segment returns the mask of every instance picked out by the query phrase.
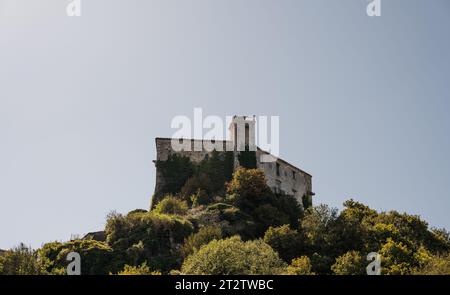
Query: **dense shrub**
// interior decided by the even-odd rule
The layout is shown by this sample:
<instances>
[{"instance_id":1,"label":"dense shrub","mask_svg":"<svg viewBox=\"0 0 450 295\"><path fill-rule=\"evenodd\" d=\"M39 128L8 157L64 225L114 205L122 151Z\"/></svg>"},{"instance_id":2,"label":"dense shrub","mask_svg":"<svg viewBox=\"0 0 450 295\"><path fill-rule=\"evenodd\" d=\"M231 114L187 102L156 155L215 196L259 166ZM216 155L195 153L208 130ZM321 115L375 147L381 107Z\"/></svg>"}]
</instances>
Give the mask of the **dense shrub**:
<instances>
[{"instance_id":1,"label":"dense shrub","mask_svg":"<svg viewBox=\"0 0 450 295\"><path fill-rule=\"evenodd\" d=\"M314 275L314 272L312 272L312 267L310 259L306 256L301 256L301 257L293 259L291 263L287 268L286 273L288 275Z\"/></svg>"},{"instance_id":2,"label":"dense shrub","mask_svg":"<svg viewBox=\"0 0 450 295\"><path fill-rule=\"evenodd\" d=\"M146 263L143 263L142 265L136 266L125 265L123 269L119 273L118 271L118 275L161 275L161 272L155 271L151 271L149 267L148 267Z\"/></svg>"},{"instance_id":3,"label":"dense shrub","mask_svg":"<svg viewBox=\"0 0 450 295\"><path fill-rule=\"evenodd\" d=\"M178 266L181 262L181 258L178 249L184 241L184 239L193 232L193 227L191 223L185 219L179 216L161 214L153 212L137 214L125 217L119 214L111 214L108 218L106 226L107 242L114 250L122 255L126 259L124 264L137 265L146 262L156 269L167 271Z\"/></svg>"},{"instance_id":4,"label":"dense shrub","mask_svg":"<svg viewBox=\"0 0 450 295\"><path fill-rule=\"evenodd\" d=\"M243 242L239 237L233 237L222 240L214 240L208 244L201 247L199 251L188 257L184 262L181 270L183 274L188 274L199 275L203 274L220 275L234 275L245 274L249 275L260 274L281 274L284 270L286 266L284 262L280 259L277 253L268 245L260 240Z\"/></svg>"},{"instance_id":5,"label":"dense shrub","mask_svg":"<svg viewBox=\"0 0 450 295\"><path fill-rule=\"evenodd\" d=\"M211 201L211 199L209 195L203 190L202 189L198 189L196 193L191 195L190 199L192 204L192 206L206 205L210 203Z\"/></svg>"},{"instance_id":6,"label":"dense shrub","mask_svg":"<svg viewBox=\"0 0 450 295\"><path fill-rule=\"evenodd\" d=\"M234 153L229 151L225 152L218 152L214 150L207 158L200 162L197 168L197 175L208 175L211 182L210 185L211 193L215 193L220 191L224 189L225 182L229 181L231 179L234 168Z\"/></svg>"},{"instance_id":7,"label":"dense shrub","mask_svg":"<svg viewBox=\"0 0 450 295\"><path fill-rule=\"evenodd\" d=\"M157 161L156 164L157 169L160 171L164 179L163 187L161 193L164 194L175 194L179 192L185 183L194 173L195 168L193 164L188 157L180 156L175 154L173 155L169 155L167 161ZM154 200L155 202L160 201L158 200Z\"/></svg>"},{"instance_id":8,"label":"dense shrub","mask_svg":"<svg viewBox=\"0 0 450 295\"><path fill-rule=\"evenodd\" d=\"M428 261L421 267L414 271L415 274L424 275L450 275L450 254L448 254L444 256L438 255L430 257Z\"/></svg>"},{"instance_id":9,"label":"dense shrub","mask_svg":"<svg viewBox=\"0 0 450 295\"><path fill-rule=\"evenodd\" d=\"M289 263L294 258L299 256L303 249L302 240L300 235L298 231L290 228L289 225L284 225L276 228L271 227L267 230L264 236L264 242L271 246L274 250L278 252L281 258L285 261Z\"/></svg>"},{"instance_id":10,"label":"dense shrub","mask_svg":"<svg viewBox=\"0 0 450 295\"><path fill-rule=\"evenodd\" d=\"M213 240L218 240L222 238L222 231L220 227L214 226L207 226L200 228L198 232L187 237L181 249L183 257L187 257L199 249L203 245L207 244Z\"/></svg>"},{"instance_id":11,"label":"dense shrub","mask_svg":"<svg viewBox=\"0 0 450 295\"><path fill-rule=\"evenodd\" d=\"M368 263L361 255L358 251L350 251L339 257L335 259L336 261L331 268L334 274L341 275L362 275L366 274L366 267Z\"/></svg>"},{"instance_id":12,"label":"dense shrub","mask_svg":"<svg viewBox=\"0 0 450 295\"><path fill-rule=\"evenodd\" d=\"M267 195L271 193L269 187L267 186L265 176L263 171L258 169L250 169L240 168L235 171L232 179L227 187L228 194L235 196L232 200L234 204L240 208L247 209L254 209L256 204L260 204L267 199Z\"/></svg>"},{"instance_id":13,"label":"dense shrub","mask_svg":"<svg viewBox=\"0 0 450 295\"><path fill-rule=\"evenodd\" d=\"M81 255L81 274L85 275L106 274L117 269L118 265L116 264L118 261L114 255L112 249L104 243L92 240L75 240L64 243L54 242L45 244L38 252L48 272L54 274L65 274L67 265L71 262L67 261L67 257L70 252L75 252Z\"/></svg>"},{"instance_id":14,"label":"dense shrub","mask_svg":"<svg viewBox=\"0 0 450 295\"><path fill-rule=\"evenodd\" d=\"M176 198L177 197L170 196L166 196L159 202L153 210L154 212L159 213L173 215L184 215L187 213L188 207L187 203Z\"/></svg>"},{"instance_id":15,"label":"dense shrub","mask_svg":"<svg viewBox=\"0 0 450 295\"><path fill-rule=\"evenodd\" d=\"M255 224L255 230L252 237L261 237L269 226L279 226L285 224L289 224L294 227L298 227L298 221L302 214L302 210L294 197L283 194L273 194L267 185L263 171L256 169L251 169L239 168L234 174L232 179L228 186L228 194L227 201L247 214L251 216Z\"/></svg>"},{"instance_id":16,"label":"dense shrub","mask_svg":"<svg viewBox=\"0 0 450 295\"><path fill-rule=\"evenodd\" d=\"M201 173L203 174L195 175L189 178L181 189L180 193L183 198L191 202L190 197L195 194L200 190L206 194L206 195L210 195L214 192L212 183L208 175Z\"/></svg>"},{"instance_id":17,"label":"dense shrub","mask_svg":"<svg viewBox=\"0 0 450 295\"><path fill-rule=\"evenodd\" d=\"M20 245L10 250L0 253L0 275L37 275L46 274L46 271L43 265L39 259L37 253L30 248L25 246L24 244L20 244Z\"/></svg>"}]
</instances>

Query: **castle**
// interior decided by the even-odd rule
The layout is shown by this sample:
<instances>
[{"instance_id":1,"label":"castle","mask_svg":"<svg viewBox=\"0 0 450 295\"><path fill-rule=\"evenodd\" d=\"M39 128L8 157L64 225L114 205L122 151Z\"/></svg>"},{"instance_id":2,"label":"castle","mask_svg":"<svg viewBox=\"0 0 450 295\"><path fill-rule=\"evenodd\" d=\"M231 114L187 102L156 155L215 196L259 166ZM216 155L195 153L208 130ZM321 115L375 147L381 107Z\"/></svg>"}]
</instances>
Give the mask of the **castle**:
<instances>
[{"instance_id":1,"label":"castle","mask_svg":"<svg viewBox=\"0 0 450 295\"><path fill-rule=\"evenodd\" d=\"M254 151L256 155L256 168L260 169L264 172L268 186L276 193L282 193L293 195L299 203L305 208L312 206L312 177L310 174L285 161L280 158L275 157L255 145L255 118L244 116L234 116L229 128L230 132L230 136L229 140L220 140L212 141L193 139L185 139L155 138L156 144L157 157L155 161L156 169L156 176L155 195L161 193L166 182L163 174L156 164L161 161L166 161L170 156L177 155L182 157L186 157L192 162L197 164L211 156L212 150L204 148L206 142L213 143L215 147L221 147L218 150L233 152L233 165L235 170L240 166L238 154L244 151ZM172 149L175 141L178 145L181 141L184 148L177 150ZM271 156L273 160L269 161L261 160Z\"/></svg>"}]
</instances>

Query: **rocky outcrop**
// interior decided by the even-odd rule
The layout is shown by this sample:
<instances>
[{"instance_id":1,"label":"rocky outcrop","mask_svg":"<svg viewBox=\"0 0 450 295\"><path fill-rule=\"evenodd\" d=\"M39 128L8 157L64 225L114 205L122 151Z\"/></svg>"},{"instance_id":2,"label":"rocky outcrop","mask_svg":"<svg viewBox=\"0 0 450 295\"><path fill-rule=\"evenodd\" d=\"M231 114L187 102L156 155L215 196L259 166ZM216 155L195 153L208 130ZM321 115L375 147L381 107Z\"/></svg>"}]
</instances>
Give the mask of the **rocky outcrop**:
<instances>
[{"instance_id":1,"label":"rocky outcrop","mask_svg":"<svg viewBox=\"0 0 450 295\"><path fill-rule=\"evenodd\" d=\"M98 231L96 232L91 232L85 235L82 239L85 240L93 240L103 242L107 241L106 240L106 235L105 231Z\"/></svg>"}]
</instances>

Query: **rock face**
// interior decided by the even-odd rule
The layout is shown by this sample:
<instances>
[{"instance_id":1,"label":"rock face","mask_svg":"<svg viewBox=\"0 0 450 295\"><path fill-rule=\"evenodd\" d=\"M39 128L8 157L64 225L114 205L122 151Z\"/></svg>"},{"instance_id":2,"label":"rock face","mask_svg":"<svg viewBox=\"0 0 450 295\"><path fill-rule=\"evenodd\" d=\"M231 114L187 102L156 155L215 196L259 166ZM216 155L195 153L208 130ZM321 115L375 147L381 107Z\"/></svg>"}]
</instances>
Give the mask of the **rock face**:
<instances>
[{"instance_id":1,"label":"rock face","mask_svg":"<svg viewBox=\"0 0 450 295\"><path fill-rule=\"evenodd\" d=\"M82 239L85 240L93 240L103 242L107 241L106 240L106 236L105 231L98 231L96 232L91 232L85 235Z\"/></svg>"},{"instance_id":2,"label":"rock face","mask_svg":"<svg viewBox=\"0 0 450 295\"><path fill-rule=\"evenodd\" d=\"M234 154L234 165L235 169L239 167L238 152L237 145L253 146L253 149L256 153L256 166L263 171L266 177L268 186L275 192L293 195L301 205L305 208L312 205L312 176L284 160L280 159L261 149L254 144L254 122L245 123L249 121L242 117L236 117L230 126L231 134L231 140L220 140L214 142L215 146L219 147L218 151L232 151ZM191 162L198 163L211 156L210 148L206 148L209 142L195 139L184 139L181 141L177 139L165 138L156 138L156 157L155 164L159 161L166 161L170 155L176 155L189 158ZM161 193L165 183L164 176L157 166L156 174L155 196ZM237 122L242 122L249 125L242 128L245 132L244 141L241 141L237 135L238 131ZM173 143L183 145L183 148L174 150ZM274 159L271 161L263 161L261 160L269 158Z\"/></svg>"}]
</instances>

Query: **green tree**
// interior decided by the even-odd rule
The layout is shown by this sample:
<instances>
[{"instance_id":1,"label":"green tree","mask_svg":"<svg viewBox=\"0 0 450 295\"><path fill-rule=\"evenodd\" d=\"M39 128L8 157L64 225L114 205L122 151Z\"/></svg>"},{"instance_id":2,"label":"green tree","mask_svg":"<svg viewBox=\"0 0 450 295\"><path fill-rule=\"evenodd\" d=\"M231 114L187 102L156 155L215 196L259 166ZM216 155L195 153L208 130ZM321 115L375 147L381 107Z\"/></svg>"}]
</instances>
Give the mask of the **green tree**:
<instances>
[{"instance_id":1,"label":"green tree","mask_svg":"<svg viewBox=\"0 0 450 295\"><path fill-rule=\"evenodd\" d=\"M382 273L390 275L402 275L409 274L413 271L414 263L413 257L413 253L404 243L395 241L391 238L388 238L386 243L382 247L379 252L382 258Z\"/></svg>"},{"instance_id":2,"label":"green tree","mask_svg":"<svg viewBox=\"0 0 450 295\"><path fill-rule=\"evenodd\" d=\"M240 168L235 171L232 179L227 187L228 194L234 196L232 199L233 204L240 208L251 210L260 205L264 204L267 199L267 197L270 193L270 188L267 186L265 176L263 171L258 169L250 169Z\"/></svg>"},{"instance_id":3,"label":"green tree","mask_svg":"<svg viewBox=\"0 0 450 295\"><path fill-rule=\"evenodd\" d=\"M292 260L291 264L287 267L286 272L285 274L290 275L313 275L316 273L312 272L312 267L310 259L306 256L302 256Z\"/></svg>"},{"instance_id":4,"label":"green tree","mask_svg":"<svg viewBox=\"0 0 450 295\"><path fill-rule=\"evenodd\" d=\"M276 228L270 227L266 232L264 236L264 241L269 245L276 251L277 251L282 259L287 262L291 262L292 258L298 257L301 252L303 247L302 242L300 235L298 231L290 228L287 224Z\"/></svg>"},{"instance_id":5,"label":"green tree","mask_svg":"<svg viewBox=\"0 0 450 295\"><path fill-rule=\"evenodd\" d=\"M39 259L37 254L34 250L28 247L23 244L20 245L10 250L3 252L0 256L0 275L39 275L46 274L45 268Z\"/></svg>"},{"instance_id":6,"label":"green tree","mask_svg":"<svg viewBox=\"0 0 450 295\"><path fill-rule=\"evenodd\" d=\"M208 244L201 247L199 251L188 257L184 262L181 270L183 274L202 275L237 275L241 274L245 275L266 274L281 274L286 267L285 263L281 260L276 252L268 245L261 240L243 242L239 237L235 236L224 240L214 240Z\"/></svg>"},{"instance_id":7,"label":"green tree","mask_svg":"<svg viewBox=\"0 0 450 295\"><path fill-rule=\"evenodd\" d=\"M239 168L233 175L232 181L228 184L228 192L227 201L244 212L252 217L255 224L255 230L252 236L253 238L261 237L270 226L279 226L285 224L289 224L294 227L298 227L298 221L302 214L302 210L300 206L292 196L282 194L274 195L266 183L264 172L258 169L251 169Z\"/></svg>"},{"instance_id":8,"label":"green tree","mask_svg":"<svg viewBox=\"0 0 450 295\"><path fill-rule=\"evenodd\" d=\"M366 268L367 264L365 260L359 252L355 251L350 251L337 258L335 264L333 264L331 268L334 274L339 275L364 275L366 272Z\"/></svg>"},{"instance_id":9,"label":"green tree","mask_svg":"<svg viewBox=\"0 0 450 295\"><path fill-rule=\"evenodd\" d=\"M318 253L325 253L330 254L335 252L334 245L335 241L337 240L335 227L338 216L337 209L322 204L317 206L309 208L306 212L301 224L301 228L305 235L305 236L309 254Z\"/></svg>"}]
</instances>

